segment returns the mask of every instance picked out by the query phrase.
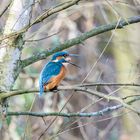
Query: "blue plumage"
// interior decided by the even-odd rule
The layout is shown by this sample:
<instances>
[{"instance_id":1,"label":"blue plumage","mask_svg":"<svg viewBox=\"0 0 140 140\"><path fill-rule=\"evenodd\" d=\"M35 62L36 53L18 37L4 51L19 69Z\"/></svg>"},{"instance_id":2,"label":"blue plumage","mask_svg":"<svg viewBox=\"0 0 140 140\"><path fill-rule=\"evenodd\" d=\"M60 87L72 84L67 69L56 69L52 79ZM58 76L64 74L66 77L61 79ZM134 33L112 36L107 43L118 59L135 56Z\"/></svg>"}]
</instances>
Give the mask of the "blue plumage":
<instances>
[{"instance_id":1,"label":"blue plumage","mask_svg":"<svg viewBox=\"0 0 140 140\"><path fill-rule=\"evenodd\" d=\"M57 57L67 55L68 57L69 53L66 51L62 51L64 52L58 52L53 55L52 60L56 60Z\"/></svg>"},{"instance_id":2,"label":"blue plumage","mask_svg":"<svg viewBox=\"0 0 140 140\"><path fill-rule=\"evenodd\" d=\"M60 73L61 67L64 65L61 63L66 62L64 59L60 59L59 61L55 62L50 62L47 64L45 66L42 70L40 75L39 82L40 91L40 95L42 95L44 91L44 85L49 83L51 78L54 76L56 76Z\"/></svg>"}]
</instances>

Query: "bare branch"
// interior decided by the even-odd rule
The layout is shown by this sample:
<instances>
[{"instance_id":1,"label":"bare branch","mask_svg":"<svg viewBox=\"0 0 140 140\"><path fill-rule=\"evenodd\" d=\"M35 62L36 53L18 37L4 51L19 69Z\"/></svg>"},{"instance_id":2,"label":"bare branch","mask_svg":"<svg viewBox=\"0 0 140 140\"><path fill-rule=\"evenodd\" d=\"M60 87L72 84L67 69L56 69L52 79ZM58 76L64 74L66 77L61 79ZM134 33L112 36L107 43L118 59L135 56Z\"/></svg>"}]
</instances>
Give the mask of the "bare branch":
<instances>
[{"instance_id":1,"label":"bare branch","mask_svg":"<svg viewBox=\"0 0 140 140\"><path fill-rule=\"evenodd\" d=\"M3 10L0 14L0 19L3 15L7 10L10 6L12 2L12 0L8 3L8 4Z\"/></svg>"},{"instance_id":2,"label":"bare branch","mask_svg":"<svg viewBox=\"0 0 140 140\"><path fill-rule=\"evenodd\" d=\"M88 86L126 86L124 87L129 86L140 87L140 84L134 83L87 83L83 84L75 85L76 86L81 86L79 87Z\"/></svg>"},{"instance_id":3,"label":"bare branch","mask_svg":"<svg viewBox=\"0 0 140 140\"><path fill-rule=\"evenodd\" d=\"M39 53L28 58L22 61L22 66L23 68L27 66L40 60L44 59L49 56L58 51L61 51L65 49L69 48L73 46L81 43L87 39L89 38L105 32L110 31L116 28L117 26L117 29L120 29L127 25L136 23L140 22L140 16L134 16L130 18L127 18L127 23L125 19L120 20L119 25L118 22L116 22L109 24L100 26L93 29L80 35L80 36L66 41L55 48L51 48L48 50L40 52ZM118 23L118 27L117 25Z\"/></svg>"},{"instance_id":4,"label":"bare branch","mask_svg":"<svg viewBox=\"0 0 140 140\"><path fill-rule=\"evenodd\" d=\"M130 110L138 114L140 113L140 111L137 110L133 107L124 102L124 100L119 97L108 95L105 93L100 92L95 90L93 90L89 88L84 87L70 86L60 86L59 85L58 90L71 90L84 92L85 94L89 94L97 97L106 99L108 101L112 100L120 103L125 107ZM12 96L24 94L31 93L40 92L37 90L21 90L17 91L13 91L6 93L2 93L0 94L0 98L1 100Z\"/></svg>"},{"instance_id":5,"label":"bare branch","mask_svg":"<svg viewBox=\"0 0 140 140\"><path fill-rule=\"evenodd\" d=\"M14 116L27 115L38 117L54 116L70 117L90 117L97 116L101 116L105 113L107 113L118 109L122 107L122 105L115 105L117 106L108 107L99 111L95 112L87 113L70 113L54 112L47 113L43 112L7 112L8 117L9 116L13 116L14 114Z\"/></svg>"},{"instance_id":6,"label":"bare branch","mask_svg":"<svg viewBox=\"0 0 140 140\"><path fill-rule=\"evenodd\" d=\"M14 36L16 36L20 34L25 33L29 28L35 24L36 24L43 21L43 20L56 13L64 10L78 3L80 0L72 0L64 3L62 3L58 5L53 8L51 8L46 11L35 19L33 22L26 26L22 29L20 31L14 32L8 35L4 36L0 36L0 41L1 41L5 39L10 38Z\"/></svg>"},{"instance_id":7,"label":"bare branch","mask_svg":"<svg viewBox=\"0 0 140 140\"><path fill-rule=\"evenodd\" d=\"M80 87L78 88L83 87L98 86L126 86L124 87L129 86L135 87L134 86L138 87L136 86L138 86L139 88L140 84L134 83L86 83L84 84L79 84L68 86L60 86L59 85L58 90L70 90L74 89L75 91L75 88ZM29 89L25 90L17 90L11 91L4 93L6 92L1 92L0 95L0 99L5 98L7 98L13 96L25 94L35 93L39 93L39 90L37 89Z\"/></svg>"},{"instance_id":8,"label":"bare branch","mask_svg":"<svg viewBox=\"0 0 140 140\"><path fill-rule=\"evenodd\" d=\"M94 90L89 89L84 87L79 87L81 88L77 87L73 89L76 91L82 91L86 93L88 93L92 95L96 96L100 98L104 98L108 100L109 102L109 100L113 100L119 102L125 107L128 109L129 109L134 112L138 114L140 113L140 111L137 110L131 106L127 104L123 101L124 100L119 97L117 97L105 94Z\"/></svg>"},{"instance_id":9,"label":"bare branch","mask_svg":"<svg viewBox=\"0 0 140 140\"><path fill-rule=\"evenodd\" d=\"M44 12L44 13L37 17L35 21L32 22L34 23L31 23L30 27L33 25L43 21L43 20L47 18L53 14L57 13L70 7L76 4L78 4L79 1L82 1L80 0L73 0L69 1L62 3L58 5L53 8L51 8Z\"/></svg>"},{"instance_id":10,"label":"bare branch","mask_svg":"<svg viewBox=\"0 0 140 140\"><path fill-rule=\"evenodd\" d=\"M118 105L107 107L103 109L96 112L86 113L80 112L82 113L70 113L54 112L49 112L51 113L47 112L49 113L45 112L47 113L43 112L7 112L7 116L14 116L27 115L36 117L40 117L53 116L69 117L88 117L101 116L106 114L104 113L109 113L118 109L122 108L123 106L124 105L120 104ZM131 104L136 101L140 100L140 96L139 98L136 98L132 99L128 102L127 103L127 104ZM125 98L127 98L126 96Z\"/></svg>"}]
</instances>

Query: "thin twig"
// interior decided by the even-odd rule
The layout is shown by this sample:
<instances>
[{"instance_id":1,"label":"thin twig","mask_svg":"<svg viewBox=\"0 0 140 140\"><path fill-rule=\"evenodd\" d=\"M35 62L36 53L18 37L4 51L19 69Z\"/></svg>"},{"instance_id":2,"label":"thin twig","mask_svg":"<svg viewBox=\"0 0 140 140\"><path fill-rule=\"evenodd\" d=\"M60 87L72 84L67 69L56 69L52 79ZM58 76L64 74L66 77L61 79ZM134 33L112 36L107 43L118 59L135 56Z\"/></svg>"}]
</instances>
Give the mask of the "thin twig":
<instances>
[{"instance_id":1,"label":"thin twig","mask_svg":"<svg viewBox=\"0 0 140 140\"><path fill-rule=\"evenodd\" d=\"M99 56L95 62L86 76L82 81L83 84L84 82L89 76L97 64L100 60L104 53L108 47L110 43L110 41L111 41L113 37L120 22L121 18L119 18L119 20L117 22L116 26L111 35L109 38L108 42L107 43Z\"/></svg>"},{"instance_id":2,"label":"thin twig","mask_svg":"<svg viewBox=\"0 0 140 140\"><path fill-rule=\"evenodd\" d=\"M66 2L62 4L60 4L54 7L49 9L39 16L31 23L26 26L22 29L18 31L17 31L5 36L0 36L0 41L2 41L2 40L16 36L26 32L30 27L36 24L41 22L45 19L54 14L64 10L78 3L80 0L72 0L67 2Z\"/></svg>"},{"instance_id":3,"label":"thin twig","mask_svg":"<svg viewBox=\"0 0 140 140\"><path fill-rule=\"evenodd\" d=\"M23 140L25 140L26 134L26 132L28 128L29 117L31 116L27 116L26 119L25 123L25 127L23 135ZM34 96L34 100L33 98L30 108L28 112L31 112L35 102L36 98L36 96Z\"/></svg>"},{"instance_id":4,"label":"thin twig","mask_svg":"<svg viewBox=\"0 0 140 140\"><path fill-rule=\"evenodd\" d=\"M88 122L84 124L79 126L80 125L76 126L75 126L71 128L66 129L63 131L59 133L52 136L51 136L50 140L54 140L54 138L63 134L72 130L74 130L81 127L88 126L92 124L97 124L98 122L102 122L116 118L121 116L124 115L128 114L130 111L128 112L122 113L117 115L113 115L113 116L102 119L100 119L96 121Z\"/></svg>"},{"instance_id":5,"label":"thin twig","mask_svg":"<svg viewBox=\"0 0 140 140\"><path fill-rule=\"evenodd\" d=\"M140 111L137 110L123 101L124 100L119 97L117 97L109 95L96 91L83 87L79 87L81 88L77 87L73 90L78 91L82 91L86 93L88 93L92 95L96 96L100 98L104 98L108 100L109 102L109 100L113 100L119 102L125 107L128 109L129 109L134 112L138 114L140 113Z\"/></svg>"},{"instance_id":6,"label":"thin twig","mask_svg":"<svg viewBox=\"0 0 140 140\"><path fill-rule=\"evenodd\" d=\"M3 15L7 10L10 6L12 2L12 0L8 3L8 4L3 10L0 14L0 19Z\"/></svg>"},{"instance_id":7,"label":"thin twig","mask_svg":"<svg viewBox=\"0 0 140 140\"><path fill-rule=\"evenodd\" d=\"M62 31L59 31L50 35L48 35L45 37L40 38L36 39L29 39L23 41L27 42L34 42L44 40L49 38L60 33Z\"/></svg>"},{"instance_id":8,"label":"thin twig","mask_svg":"<svg viewBox=\"0 0 140 140\"><path fill-rule=\"evenodd\" d=\"M54 116L56 117L52 119L52 120L46 128L41 134L38 139L39 140L40 140L40 139L47 131L50 127L56 120L58 116ZM71 94L61 109L58 113L59 115L65 107L66 105L67 104L74 94Z\"/></svg>"},{"instance_id":9,"label":"thin twig","mask_svg":"<svg viewBox=\"0 0 140 140\"><path fill-rule=\"evenodd\" d=\"M69 1L62 3L58 5L53 8L51 8L44 12L39 16L37 17L35 21L32 22L30 26L31 26L38 23L43 21L43 20L47 18L53 14L54 14L68 8L76 4L79 4L77 3L81 0L73 0Z\"/></svg>"}]
</instances>

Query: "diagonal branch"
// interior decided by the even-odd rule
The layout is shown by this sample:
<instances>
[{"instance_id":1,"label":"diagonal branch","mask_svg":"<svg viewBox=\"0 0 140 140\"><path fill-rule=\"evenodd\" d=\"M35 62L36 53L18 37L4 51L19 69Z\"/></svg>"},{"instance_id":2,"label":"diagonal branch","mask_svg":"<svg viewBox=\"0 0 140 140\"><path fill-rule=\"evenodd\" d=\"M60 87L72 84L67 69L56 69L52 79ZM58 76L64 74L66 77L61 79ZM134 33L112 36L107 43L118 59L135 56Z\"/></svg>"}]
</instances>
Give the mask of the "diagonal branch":
<instances>
[{"instance_id":1,"label":"diagonal branch","mask_svg":"<svg viewBox=\"0 0 140 140\"><path fill-rule=\"evenodd\" d=\"M12 2L12 0L8 3L8 4L3 10L0 14L0 19L8 9L10 6Z\"/></svg>"},{"instance_id":2,"label":"diagonal branch","mask_svg":"<svg viewBox=\"0 0 140 140\"><path fill-rule=\"evenodd\" d=\"M20 34L24 33L32 26L43 21L45 19L54 14L64 10L76 4L78 4L79 1L82 1L80 0L70 0L72 1L68 1L60 4L54 7L49 9L46 11L45 11L39 16L31 23L29 24L19 31L11 33L11 34L4 36L0 36L0 41L4 40L5 39L10 38L14 36L16 36Z\"/></svg>"},{"instance_id":3,"label":"diagonal branch","mask_svg":"<svg viewBox=\"0 0 140 140\"><path fill-rule=\"evenodd\" d=\"M73 0L69 1L62 3L58 5L53 8L48 9L47 11L43 12L43 14L42 14L36 18L36 20L31 23L30 27L33 25L43 21L43 20L47 18L53 14L57 13L70 7L76 4L78 4L79 1L82 1L80 0Z\"/></svg>"},{"instance_id":4,"label":"diagonal branch","mask_svg":"<svg viewBox=\"0 0 140 140\"><path fill-rule=\"evenodd\" d=\"M140 15L136 16L135 16L128 18L127 17L127 21L123 19L121 21L120 19L119 25L118 22L114 22L110 24L100 26L93 29L80 35L80 36L66 41L55 48L51 48L48 50L40 52L39 53L28 58L23 60L22 62L22 66L23 68L27 66L40 60L44 59L49 56L58 51L61 51L65 49L69 48L73 46L81 43L89 38L105 32L110 31L116 28L119 29L123 28L123 27L128 25L131 24L137 23L140 22ZM118 24L118 26L116 25Z\"/></svg>"},{"instance_id":5,"label":"diagonal branch","mask_svg":"<svg viewBox=\"0 0 140 140\"><path fill-rule=\"evenodd\" d=\"M138 114L140 113L140 111L139 111L133 107L124 102L123 99L122 99L119 97L117 97L105 94L101 92L96 91L85 87L75 87L74 90L77 91L82 91L86 93L88 93L92 95L97 96L97 97L107 99L109 102L109 100L113 100L119 102L125 107L130 110Z\"/></svg>"}]
</instances>

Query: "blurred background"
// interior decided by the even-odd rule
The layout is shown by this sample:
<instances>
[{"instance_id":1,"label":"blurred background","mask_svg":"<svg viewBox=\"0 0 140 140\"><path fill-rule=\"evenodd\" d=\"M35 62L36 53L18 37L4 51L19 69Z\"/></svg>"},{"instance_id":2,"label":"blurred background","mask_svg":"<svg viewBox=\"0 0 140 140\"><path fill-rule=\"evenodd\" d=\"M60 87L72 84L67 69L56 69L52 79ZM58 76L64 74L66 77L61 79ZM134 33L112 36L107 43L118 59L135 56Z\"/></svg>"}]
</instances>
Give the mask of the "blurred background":
<instances>
[{"instance_id":1,"label":"blurred background","mask_svg":"<svg viewBox=\"0 0 140 140\"><path fill-rule=\"evenodd\" d=\"M74 46L67 50L71 53L75 53L81 56L72 60L75 63L82 68L78 69L72 66L69 66L68 74L62 84L63 85L71 85L85 83L139 83L140 54L139 56L140 49L139 44L140 46L140 23L130 25L121 29L110 31L90 38L78 45ZM41 51L56 47L61 43L69 39L74 38L85 32L102 25L108 24L121 19L127 20L126 18L140 14L140 0L84 0L74 6L51 16L39 24L32 26L25 35L25 43L22 55L22 60L36 54ZM58 117L54 123L41 138L43 140L51 139L60 140L139 140L140 122L140 117L126 109L121 109L99 117L83 118L68 118ZM57 93L48 93L39 98L37 94L31 94L12 97L9 100L9 111L16 111L51 112L56 112L60 111L70 95L74 93L74 94L62 112L90 112L97 111L109 106L116 105L117 103L103 99L101 100L91 96L72 91L60 91ZM0 120L0 140L36 140L45 129L54 117L47 117L41 118L25 116L11 116L13 117L7 117L6 121ZM32 89L38 87L38 78L41 70L45 64L49 61L51 57L48 57L47 59L39 61L25 68L20 74L14 86L15 89ZM122 97L134 94L139 93L140 89L139 87L111 86L95 86L91 88L107 94L111 94ZM32 7L32 11L31 22L44 11L66 1L67 0L38 0ZM8 9L0 19L0 29L3 30L8 13ZM0 0L0 14L3 9L10 1L5 0ZM139 102L135 103L135 107L139 110Z\"/></svg>"}]
</instances>

